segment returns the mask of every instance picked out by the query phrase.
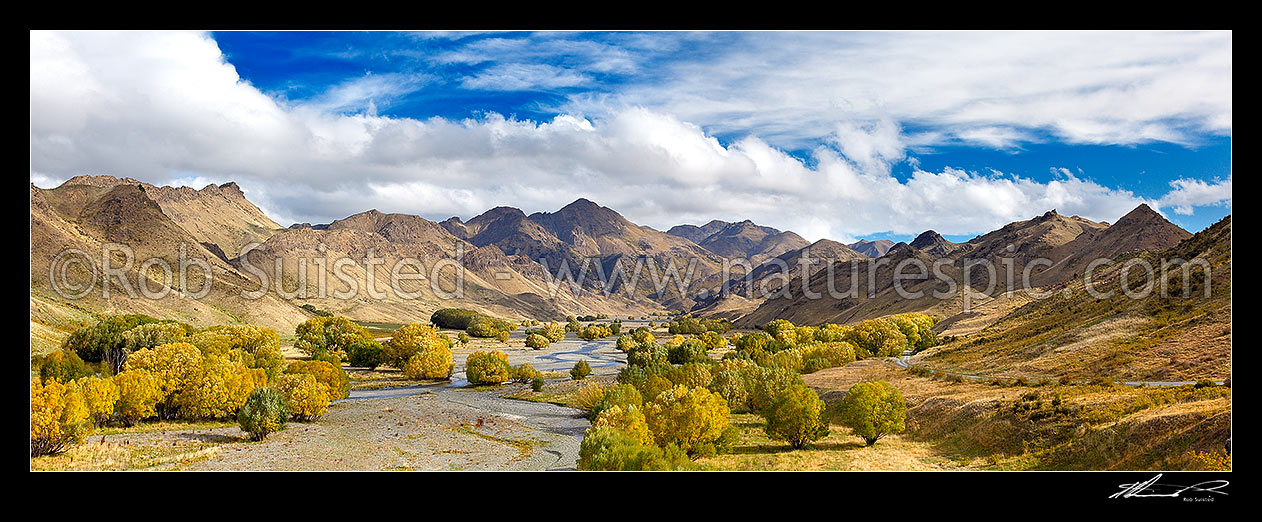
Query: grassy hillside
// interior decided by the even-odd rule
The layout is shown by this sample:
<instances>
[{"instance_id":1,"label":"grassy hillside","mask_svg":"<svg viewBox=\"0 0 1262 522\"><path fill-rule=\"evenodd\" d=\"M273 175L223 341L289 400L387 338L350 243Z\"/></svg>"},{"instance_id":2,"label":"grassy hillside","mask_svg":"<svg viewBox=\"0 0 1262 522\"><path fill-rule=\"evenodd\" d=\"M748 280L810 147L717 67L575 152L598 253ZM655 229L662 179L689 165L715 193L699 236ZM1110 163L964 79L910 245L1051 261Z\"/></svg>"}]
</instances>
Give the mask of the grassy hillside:
<instances>
[{"instance_id":1,"label":"grassy hillside","mask_svg":"<svg viewBox=\"0 0 1262 522\"><path fill-rule=\"evenodd\" d=\"M1231 369L1231 216L1166 251L1131 255L1095 273L1095 289L1113 295L1102 299L1090 295L1081 279L1050 287L1056 293L1046 298L1033 300L1014 309L993 324L967 335L948 337L942 345L915 356L914 364L929 368L983 375L1088 379L1095 378L1152 381L1185 381L1230 378ZM1162 259L1204 259L1210 266L1210 297L1205 297L1205 274L1198 268L1192 270L1188 286L1192 295L1183 298L1183 275L1177 270L1172 270L1167 295L1161 296L1159 278L1151 295L1136 300L1123 294L1121 266L1129 259L1140 259L1158 268ZM1140 292L1144 282L1137 268L1129 289Z\"/></svg>"},{"instance_id":2,"label":"grassy hillside","mask_svg":"<svg viewBox=\"0 0 1262 522\"><path fill-rule=\"evenodd\" d=\"M935 454L959 466L977 469L1090 469L1109 470L1198 469L1201 465L1192 452L1211 453L1221 451L1231 430L1231 389L1225 386L1156 388L1097 385L1005 386L966 383L918 376L881 360L867 360L802 376L832 407L855 382L886 379L904 395L908 408L907 430L900 444L922 453L925 448L908 442L928 444Z\"/></svg>"}]
</instances>

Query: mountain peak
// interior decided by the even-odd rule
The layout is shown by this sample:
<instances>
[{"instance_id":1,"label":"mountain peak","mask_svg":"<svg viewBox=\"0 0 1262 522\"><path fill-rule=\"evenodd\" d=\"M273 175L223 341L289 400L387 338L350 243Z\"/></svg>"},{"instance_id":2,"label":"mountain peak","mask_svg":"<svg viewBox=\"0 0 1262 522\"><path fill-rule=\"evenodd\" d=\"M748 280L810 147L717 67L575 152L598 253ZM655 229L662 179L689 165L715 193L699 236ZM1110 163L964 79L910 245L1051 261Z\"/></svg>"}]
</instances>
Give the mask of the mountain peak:
<instances>
[{"instance_id":1,"label":"mountain peak","mask_svg":"<svg viewBox=\"0 0 1262 522\"><path fill-rule=\"evenodd\" d=\"M911 242L910 247L921 249L929 247L946 240L934 230L927 230L919 235Z\"/></svg>"},{"instance_id":2,"label":"mountain peak","mask_svg":"<svg viewBox=\"0 0 1262 522\"><path fill-rule=\"evenodd\" d=\"M601 208L599 205L585 198L580 197L564 207L560 210L572 209L570 210L591 209L596 209Z\"/></svg>"},{"instance_id":3,"label":"mountain peak","mask_svg":"<svg viewBox=\"0 0 1262 522\"><path fill-rule=\"evenodd\" d=\"M1114 226L1121 225L1125 223L1137 223L1149 221L1155 218L1165 221L1165 218L1145 203L1141 203L1134 209L1118 220Z\"/></svg>"}]
</instances>

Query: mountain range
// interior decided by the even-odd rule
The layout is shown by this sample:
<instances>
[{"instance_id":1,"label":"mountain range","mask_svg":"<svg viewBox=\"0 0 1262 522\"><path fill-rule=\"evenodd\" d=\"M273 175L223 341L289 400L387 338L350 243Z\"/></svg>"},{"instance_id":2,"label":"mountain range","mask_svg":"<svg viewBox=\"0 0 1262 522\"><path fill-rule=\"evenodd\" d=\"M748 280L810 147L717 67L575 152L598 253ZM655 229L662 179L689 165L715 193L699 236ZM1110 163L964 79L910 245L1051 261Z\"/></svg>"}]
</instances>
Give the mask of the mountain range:
<instances>
[{"instance_id":1,"label":"mountain range","mask_svg":"<svg viewBox=\"0 0 1262 522\"><path fill-rule=\"evenodd\" d=\"M123 271L155 288L166 286L177 289L161 300L134 299L114 290L108 298L96 291L73 305L109 312L144 312L200 324L246 321L288 330L311 314L301 304L363 320L398 322L426 319L439 306L465 306L505 317L560 318L572 314L639 315L665 309L729 317L751 326L779 317L802 323L847 322L901 311L939 309L950 304L940 300L900 300L889 297L894 279L891 266L912 256L929 263L936 260L1016 258L1019 262L1043 256L1054 264L1034 274L1039 286L1060 283L1082 272L1091 258L1170 248L1191 235L1144 205L1118 220L1117 224L1049 212L957 244L930 230L910 242L860 241L848 245L825 239L813 243L790 231L780 231L751 221L680 225L664 231L634 224L614 210L581 198L555 211L527 214L513 207L495 207L465 222L456 216L439 222L408 214L384 213L372 209L327 224L294 224L287 229L267 217L233 182L199 189L159 187L128 178L78 176L48 190L31 185L32 303L58 300L50 282L50 267L63 249L100 253L103 244L133 245L136 261ZM761 297L760 289L813 287L830 276L828 267L879 258L890 262L872 268L873 296L803 300L802 296ZM177 287L149 266L143 275L136 263L150 256L178 262L181 247L187 256L205 260L214 270L217 283L207 297L186 300ZM401 259L417 259L429 270L451 258L466 269L462 281L452 268L400 283L405 296L370 297L368 281L374 281L373 293L387 286L391 268ZM312 261L300 266L296 260L351 258L358 261L324 274L329 284L324 295L318 293L321 268ZM259 272L268 277L269 291L261 299L247 300L239 294L259 289ZM679 275L693 274L686 285L654 283L674 269ZM103 272L101 259L91 259L88 265L72 267L86 277L94 269ZM831 272L838 285L846 287L850 270ZM349 300L332 294L355 286L362 291ZM586 269L588 277L570 285L566 275L576 278ZM371 255L386 262L372 266L362 260ZM463 297L448 299L443 295L461 288ZM911 285L930 289L934 281ZM260 244L242 256L247 244ZM964 276L961 267L947 272Z\"/></svg>"}]
</instances>

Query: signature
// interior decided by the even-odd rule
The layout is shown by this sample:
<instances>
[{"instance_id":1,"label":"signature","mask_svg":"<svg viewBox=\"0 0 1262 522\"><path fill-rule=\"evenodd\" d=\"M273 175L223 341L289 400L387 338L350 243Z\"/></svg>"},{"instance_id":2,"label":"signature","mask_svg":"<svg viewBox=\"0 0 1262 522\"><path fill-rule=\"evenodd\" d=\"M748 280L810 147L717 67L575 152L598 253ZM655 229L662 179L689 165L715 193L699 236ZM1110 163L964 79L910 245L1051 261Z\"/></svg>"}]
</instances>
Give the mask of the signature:
<instances>
[{"instance_id":1,"label":"signature","mask_svg":"<svg viewBox=\"0 0 1262 522\"><path fill-rule=\"evenodd\" d=\"M1188 486L1181 486L1169 484L1162 484L1157 482L1163 475L1159 474L1146 481L1119 485L1122 489L1108 498L1137 498L1154 497L1177 498L1185 492L1198 492L1227 495L1226 491L1219 491L1230 483L1225 480L1211 480Z\"/></svg>"}]
</instances>

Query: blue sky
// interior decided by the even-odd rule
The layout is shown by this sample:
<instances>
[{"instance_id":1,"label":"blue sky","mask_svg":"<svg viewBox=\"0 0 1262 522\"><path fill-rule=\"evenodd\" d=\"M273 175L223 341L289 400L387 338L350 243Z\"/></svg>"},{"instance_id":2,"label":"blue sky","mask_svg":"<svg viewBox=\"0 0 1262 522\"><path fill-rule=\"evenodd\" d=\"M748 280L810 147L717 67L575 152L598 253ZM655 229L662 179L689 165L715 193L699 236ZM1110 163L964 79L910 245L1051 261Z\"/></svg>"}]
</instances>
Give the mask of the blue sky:
<instances>
[{"instance_id":1,"label":"blue sky","mask_svg":"<svg viewBox=\"0 0 1262 522\"><path fill-rule=\"evenodd\" d=\"M1049 209L1110 221L1141 202L1151 203L1178 225L1196 232L1230 213L1231 33L899 33L871 32L575 33L220 32L214 33L32 34L32 114L47 103L51 123L32 126L32 182L48 184L85 171L191 185L235 180L278 221L326 221L372 207L441 219L454 214L466 218L496 205L551 211L582 195L659 229L683 222L747 218L809 237L909 239L929 227L959 241ZM156 153L123 154L85 145L69 156L52 144L121 133L134 143L151 133L156 144L182 135L184 158ZM68 75L111 95L93 99L65 85ZM131 110L151 117L88 119L83 114L120 114Z\"/></svg>"}]
</instances>

